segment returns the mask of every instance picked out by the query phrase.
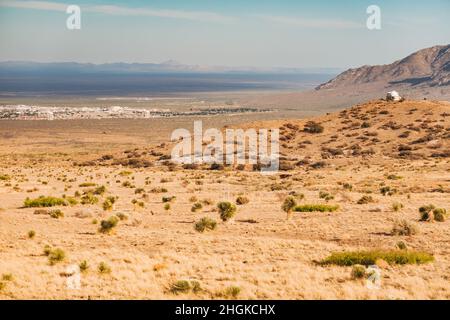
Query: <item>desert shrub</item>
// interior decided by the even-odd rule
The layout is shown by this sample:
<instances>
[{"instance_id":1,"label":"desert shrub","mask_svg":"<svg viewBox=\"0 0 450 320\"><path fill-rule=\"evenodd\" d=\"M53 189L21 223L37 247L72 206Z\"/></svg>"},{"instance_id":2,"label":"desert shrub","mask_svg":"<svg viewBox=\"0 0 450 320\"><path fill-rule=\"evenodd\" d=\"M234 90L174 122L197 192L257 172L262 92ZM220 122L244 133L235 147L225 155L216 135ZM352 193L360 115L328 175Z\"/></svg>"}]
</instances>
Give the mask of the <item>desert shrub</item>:
<instances>
[{"instance_id":1,"label":"desert shrub","mask_svg":"<svg viewBox=\"0 0 450 320\"><path fill-rule=\"evenodd\" d=\"M111 233L113 230L117 225L119 221L119 219L118 217L113 215L106 220L102 220L100 224L99 232L104 233Z\"/></svg>"},{"instance_id":2,"label":"desert shrub","mask_svg":"<svg viewBox=\"0 0 450 320\"><path fill-rule=\"evenodd\" d=\"M187 293L191 291L195 293L201 291L201 286L199 282L194 280L193 281L183 280L178 280L170 285L170 291L174 294Z\"/></svg>"},{"instance_id":3,"label":"desert shrub","mask_svg":"<svg viewBox=\"0 0 450 320\"><path fill-rule=\"evenodd\" d=\"M51 246L47 245L45 247L44 245L43 254L46 256L48 256L50 253L52 249Z\"/></svg>"},{"instance_id":4,"label":"desert shrub","mask_svg":"<svg viewBox=\"0 0 450 320\"><path fill-rule=\"evenodd\" d=\"M48 196L41 196L38 198L34 199L26 198L24 202L24 207L28 208L35 207L44 207L63 206L67 206L67 203L65 199Z\"/></svg>"},{"instance_id":5,"label":"desert shrub","mask_svg":"<svg viewBox=\"0 0 450 320\"><path fill-rule=\"evenodd\" d=\"M67 197L65 198L68 203L70 206L74 206L78 204L78 200L73 197Z\"/></svg>"},{"instance_id":6,"label":"desert shrub","mask_svg":"<svg viewBox=\"0 0 450 320\"><path fill-rule=\"evenodd\" d=\"M12 178L8 175L4 174L0 174L0 181L8 181Z\"/></svg>"},{"instance_id":7,"label":"desert shrub","mask_svg":"<svg viewBox=\"0 0 450 320\"><path fill-rule=\"evenodd\" d=\"M83 261L79 263L79 267L80 271L84 273L85 272L89 269L89 265L87 261L85 260L83 260Z\"/></svg>"},{"instance_id":8,"label":"desert shrub","mask_svg":"<svg viewBox=\"0 0 450 320\"><path fill-rule=\"evenodd\" d=\"M398 202L394 202L392 205L392 207L393 211L397 212L401 210L403 208L403 204Z\"/></svg>"},{"instance_id":9,"label":"desert shrub","mask_svg":"<svg viewBox=\"0 0 450 320\"><path fill-rule=\"evenodd\" d=\"M380 188L380 193L384 196L389 195L387 196L391 196L397 192L398 191L394 188L392 188L388 186L383 186L385 187Z\"/></svg>"},{"instance_id":10,"label":"desert shrub","mask_svg":"<svg viewBox=\"0 0 450 320\"><path fill-rule=\"evenodd\" d=\"M48 254L48 258L50 265L53 265L59 262L61 262L65 260L66 256L65 252L61 249L57 248L55 249L51 249Z\"/></svg>"},{"instance_id":11,"label":"desert shrub","mask_svg":"<svg viewBox=\"0 0 450 320\"><path fill-rule=\"evenodd\" d=\"M163 196L162 198L162 202L165 203L171 202L176 199L176 196Z\"/></svg>"},{"instance_id":12,"label":"desert shrub","mask_svg":"<svg viewBox=\"0 0 450 320\"><path fill-rule=\"evenodd\" d=\"M59 209L55 209L57 210L51 210L47 213L51 216L50 217L57 219L64 217L64 213Z\"/></svg>"},{"instance_id":13,"label":"desert shrub","mask_svg":"<svg viewBox=\"0 0 450 320\"><path fill-rule=\"evenodd\" d=\"M437 208L433 210L433 214L434 220L440 222L444 222L446 218L446 214L447 214L445 209L441 208Z\"/></svg>"},{"instance_id":14,"label":"desert shrub","mask_svg":"<svg viewBox=\"0 0 450 320\"><path fill-rule=\"evenodd\" d=\"M106 191L106 187L104 186L100 186L98 187L92 192L96 195L103 195Z\"/></svg>"},{"instance_id":15,"label":"desert shrub","mask_svg":"<svg viewBox=\"0 0 450 320\"><path fill-rule=\"evenodd\" d=\"M389 174L388 176L387 174L387 179L392 180L398 180L402 179L402 177L394 174Z\"/></svg>"},{"instance_id":16,"label":"desert shrub","mask_svg":"<svg viewBox=\"0 0 450 320\"><path fill-rule=\"evenodd\" d=\"M337 205L314 204L306 204L304 205L299 205L294 208L295 213L296 212L333 212L339 209L339 206Z\"/></svg>"},{"instance_id":17,"label":"desert shrub","mask_svg":"<svg viewBox=\"0 0 450 320\"><path fill-rule=\"evenodd\" d=\"M350 183L343 183L343 185L342 185L345 190L352 191L353 187Z\"/></svg>"},{"instance_id":18,"label":"desert shrub","mask_svg":"<svg viewBox=\"0 0 450 320\"><path fill-rule=\"evenodd\" d=\"M436 221L441 222L445 221L446 215L446 210L442 208L437 208L433 205L427 205L419 208L420 217L420 221Z\"/></svg>"},{"instance_id":19,"label":"desert shrub","mask_svg":"<svg viewBox=\"0 0 450 320\"><path fill-rule=\"evenodd\" d=\"M202 209L203 205L199 202L196 202L196 204L195 202L191 208L191 211L194 212L195 212Z\"/></svg>"},{"instance_id":20,"label":"desert shrub","mask_svg":"<svg viewBox=\"0 0 450 320\"><path fill-rule=\"evenodd\" d=\"M125 221L129 219L127 218L129 218L127 214L119 212L119 213L114 214L119 218L120 221Z\"/></svg>"},{"instance_id":21,"label":"desert shrub","mask_svg":"<svg viewBox=\"0 0 450 320\"><path fill-rule=\"evenodd\" d=\"M108 200L106 200L104 201L102 206L104 211L111 211L113 208L113 203L112 203Z\"/></svg>"},{"instance_id":22,"label":"desert shrub","mask_svg":"<svg viewBox=\"0 0 450 320\"><path fill-rule=\"evenodd\" d=\"M29 230L27 234L28 238L33 239L35 237L36 233L34 230Z\"/></svg>"},{"instance_id":23,"label":"desert shrub","mask_svg":"<svg viewBox=\"0 0 450 320\"><path fill-rule=\"evenodd\" d=\"M206 217L204 217L196 223L195 223L194 227L196 231L201 232L212 230L213 230L216 228L217 224L217 222L213 219Z\"/></svg>"},{"instance_id":24,"label":"desert shrub","mask_svg":"<svg viewBox=\"0 0 450 320\"><path fill-rule=\"evenodd\" d=\"M98 203L99 199L91 193L87 193L81 197L81 204L86 205L93 205Z\"/></svg>"},{"instance_id":25,"label":"desert shrub","mask_svg":"<svg viewBox=\"0 0 450 320\"><path fill-rule=\"evenodd\" d=\"M360 198L357 202L357 204L366 204L374 202L373 198L370 196L364 195L364 196Z\"/></svg>"},{"instance_id":26,"label":"desert shrub","mask_svg":"<svg viewBox=\"0 0 450 320\"><path fill-rule=\"evenodd\" d=\"M96 183L89 182L86 182L82 183L78 186L81 187L92 187L96 186Z\"/></svg>"},{"instance_id":27,"label":"desert shrub","mask_svg":"<svg viewBox=\"0 0 450 320\"><path fill-rule=\"evenodd\" d=\"M329 193L322 191L320 191L319 194L319 198L323 199L327 201L334 199L334 196Z\"/></svg>"},{"instance_id":28,"label":"desert shrub","mask_svg":"<svg viewBox=\"0 0 450 320\"><path fill-rule=\"evenodd\" d=\"M292 211L297 205L296 199L292 196L289 196L285 198L281 207L282 210L287 213L289 219L289 216Z\"/></svg>"},{"instance_id":29,"label":"desert shrub","mask_svg":"<svg viewBox=\"0 0 450 320\"><path fill-rule=\"evenodd\" d=\"M176 294L183 293L187 293L191 290L191 286L189 281L185 280L179 280L171 284L171 288L170 289L172 293Z\"/></svg>"},{"instance_id":30,"label":"desert shrub","mask_svg":"<svg viewBox=\"0 0 450 320\"><path fill-rule=\"evenodd\" d=\"M7 274L2 274L2 278L1 276L2 281L12 281L14 280L14 276L10 273L5 273Z\"/></svg>"},{"instance_id":31,"label":"desert shrub","mask_svg":"<svg viewBox=\"0 0 450 320\"><path fill-rule=\"evenodd\" d=\"M41 215L46 214L44 215L48 214L48 210L46 209L36 209L34 212L35 215Z\"/></svg>"},{"instance_id":32,"label":"desert shrub","mask_svg":"<svg viewBox=\"0 0 450 320\"><path fill-rule=\"evenodd\" d=\"M392 234L395 235L402 235L409 236L414 235L418 233L418 229L417 226L408 221L404 219L400 220L396 220L392 229Z\"/></svg>"},{"instance_id":33,"label":"desert shrub","mask_svg":"<svg viewBox=\"0 0 450 320\"><path fill-rule=\"evenodd\" d=\"M136 188L134 192L136 194L141 194L145 192L145 189L143 188Z\"/></svg>"},{"instance_id":34,"label":"desert shrub","mask_svg":"<svg viewBox=\"0 0 450 320\"><path fill-rule=\"evenodd\" d=\"M166 203L164 204L164 208L166 211L170 210L171 206L170 203Z\"/></svg>"},{"instance_id":35,"label":"desert shrub","mask_svg":"<svg viewBox=\"0 0 450 320\"><path fill-rule=\"evenodd\" d=\"M370 250L366 251L361 251L339 252L332 253L331 255L320 262L321 265L328 265L351 266L358 264L366 266L373 265L375 264L377 260L381 259L392 265L393 264L397 264L401 265L408 264L421 264L434 261L434 257L428 253L419 251L393 250Z\"/></svg>"},{"instance_id":36,"label":"desert shrub","mask_svg":"<svg viewBox=\"0 0 450 320\"><path fill-rule=\"evenodd\" d=\"M154 193L165 193L169 191L166 188L162 187L158 187L151 189L151 191L149 192Z\"/></svg>"},{"instance_id":37,"label":"desert shrub","mask_svg":"<svg viewBox=\"0 0 450 320\"><path fill-rule=\"evenodd\" d=\"M2 281L0 281L0 292L6 288L6 283Z\"/></svg>"},{"instance_id":38,"label":"desert shrub","mask_svg":"<svg viewBox=\"0 0 450 320\"><path fill-rule=\"evenodd\" d=\"M197 202L198 200L199 199L195 196L191 196L189 199L190 202Z\"/></svg>"},{"instance_id":39,"label":"desert shrub","mask_svg":"<svg viewBox=\"0 0 450 320\"><path fill-rule=\"evenodd\" d=\"M122 177L132 175L133 172L129 171L122 171L117 175L122 176L124 176Z\"/></svg>"},{"instance_id":40,"label":"desert shrub","mask_svg":"<svg viewBox=\"0 0 450 320\"><path fill-rule=\"evenodd\" d=\"M403 241L399 241L396 243L396 247L400 250L406 250L408 249L407 244Z\"/></svg>"},{"instance_id":41,"label":"desert shrub","mask_svg":"<svg viewBox=\"0 0 450 320\"><path fill-rule=\"evenodd\" d=\"M321 133L324 131L324 127L320 124L316 122L312 121L308 121L305 125L303 131L306 132L315 134L320 133Z\"/></svg>"},{"instance_id":42,"label":"desert shrub","mask_svg":"<svg viewBox=\"0 0 450 320\"><path fill-rule=\"evenodd\" d=\"M236 200L236 204L239 205L243 205L249 203L249 199L247 197L243 196L238 196Z\"/></svg>"},{"instance_id":43,"label":"desert shrub","mask_svg":"<svg viewBox=\"0 0 450 320\"><path fill-rule=\"evenodd\" d=\"M111 273L112 270L111 269L105 262L101 262L98 266L97 269L100 274L107 274Z\"/></svg>"},{"instance_id":44,"label":"desert shrub","mask_svg":"<svg viewBox=\"0 0 450 320\"><path fill-rule=\"evenodd\" d=\"M354 264L351 271L351 277L354 279L361 279L365 277L366 275L366 270L365 266L358 264Z\"/></svg>"},{"instance_id":45,"label":"desert shrub","mask_svg":"<svg viewBox=\"0 0 450 320\"><path fill-rule=\"evenodd\" d=\"M226 287L224 294L225 292L225 296L230 297L236 299L240 293L241 292L241 288L236 286L231 286L227 288Z\"/></svg>"},{"instance_id":46,"label":"desert shrub","mask_svg":"<svg viewBox=\"0 0 450 320\"><path fill-rule=\"evenodd\" d=\"M218 203L217 207L219 211L221 219L225 222L231 219L235 216L236 212L236 206L233 204L229 202L222 202Z\"/></svg>"}]
</instances>

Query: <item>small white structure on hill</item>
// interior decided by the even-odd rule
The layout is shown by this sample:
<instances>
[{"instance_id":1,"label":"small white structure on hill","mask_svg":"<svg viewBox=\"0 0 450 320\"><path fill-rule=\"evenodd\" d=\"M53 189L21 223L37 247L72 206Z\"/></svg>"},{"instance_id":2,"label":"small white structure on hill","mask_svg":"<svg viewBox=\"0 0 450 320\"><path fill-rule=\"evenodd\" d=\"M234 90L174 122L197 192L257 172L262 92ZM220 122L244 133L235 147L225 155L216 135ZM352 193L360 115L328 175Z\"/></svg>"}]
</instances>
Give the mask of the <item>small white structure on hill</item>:
<instances>
[{"instance_id":1,"label":"small white structure on hill","mask_svg":"<svg viewBox=\"0 0 450 320\"><path fill-rule=\"evenodd\" d=\"M386 98L387 101L400 101L402 98L397 91L391 91L387 93Z\"/></svg>"}]
</instances>

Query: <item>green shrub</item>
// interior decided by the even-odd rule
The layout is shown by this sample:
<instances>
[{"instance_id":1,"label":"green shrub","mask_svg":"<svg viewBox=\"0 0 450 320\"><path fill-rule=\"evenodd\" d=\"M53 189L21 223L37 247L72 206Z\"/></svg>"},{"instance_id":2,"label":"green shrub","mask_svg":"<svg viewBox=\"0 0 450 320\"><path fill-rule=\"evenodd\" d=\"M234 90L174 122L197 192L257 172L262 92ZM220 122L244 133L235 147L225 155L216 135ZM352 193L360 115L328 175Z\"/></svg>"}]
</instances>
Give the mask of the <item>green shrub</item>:
<instances>
[{"instance_id":1,"label":"green shrub","mask_svg":"<svg viewBox=\"0 0 450 320\"><path fill-rule=\"evenodd\" d=\"M397 212L401 210L403 208L403 204L398 202L394 202L392 205L392 207L393 211Z\"/></svg>"},{"instance_id":2,"label":"green shrub","mask_svg":"<svg viewBox=\"0 0 450 320\"><path fill-rule=\"evenodd\" d=\"M107 274L111 273L112 270L111 269L105 262L101 262L98 266L98 268L97 269L100 274Z\"/></svg>"},{"instance_id":3,"label":"green shrub","mask_svg":"<svg viewBox=\"0 0 450 320\"><path fill-rule=\"evenodd\" d=\"M281 208L284 212L289 213L297 206L296 200L293 196L289 196L287 197L286 197L282 204Z\"/></svg>"},{"instance_id":4,"label":"green shrub","mask_svg":"<svg viewBox=\"0 0 450 320\"><path fill-rule=\"evenodd\" d=\"M444 222L447 214L445 209L441 208L437 208L433 210L433 214L434 220L440 222Z\"/></svg>"},{"instance_id":5,"label":"green shrub","mask_svg":"<svg viewBox=\"0 0 450 320\"><path fill-rule=\"evenodd\" d=\"M307 204L303 205L295 206L294 211L297 212L333 212L339 209L339 205L333 205L315 204Z\"/></svg>"},{"instance_id":6,"label":"green shrub","mask_svg":"<svg viewBox=\"0 0 450 320\"><path fill-rule=\"evenodd\" d=\"M236 299L240 293L241 292L241 288L236 286L231 286L225 289L225 296L230 297Z\"/></svg>"},{"instance_id":7,"label":"green shrub","mask_svg":"<svg viewBox=\"0 0 450 320\"><path fill-rule=\"evenodd\" d=\"M4 174L0 174L0 181L9 181L11 179L9 175Z\"/></svg>"},{"instance_id":8,"label":"green shrub","mask_svg":"<svg viewBox=\"0 0 450 320\"><path fill-rule=\"evenodd\" d=\"M57 248L56 249L52 249L49 251L48 258L50 265L53 265L59 262L61 262L65 260L66 256L65 252L61 249Z\"/></svg>"},{"instance_id":9,"label":"green shrub","mask_svg":"<svg viewBox=\"0 0 450 320\"><path fill-rule=\"evenodd\" d=\"M64 217L64 213L59 209L54 209L56 210L50 210L48 213L52 218L59 219L59 218Z\"/></svg>"},{"instance_id":10,"label":"green shrub","mask_svg":"<svg viewBox=\"0 0 450 320\"><path fill-rule=\"evenodd\" d=\"M164 206L164 210L166 210L166 211L170 210L171 206L170 203L165 203Z\"/></svg>"},{"instance_id":11,"label":"green shrub","mask_svg":"<svg viewBox=\"0 0 450 320\"><path fill-rule=\"evenodd\" d=\"M361 279L365 277L366 275L366 268L362 265L358 264L354 264L351 271L351 277L354 279Z\"/></svg>"},{"instance_id":12,"label":"green shrub","mask_svg":"<svg viewBox=\"0 0 450 320\"><path fill-rule=\"evenodd\" d=\"M104 233L111 233L113 230L117 225L119 221L119 219L117 216L113 215L106 220L102 220L100 224L99 232Z\"/></svg>"},{"instance_id":13,"label":"green shrub","mask_svg":"<svg viewBox=\"0 0 450 320\"><path fill-rule=\"evenodd\" d=\"M418 233L418 230L417 226L404 219L400 220L394 221L394 225L392 230L392 234L395 235L400 235L409 236L414 235Z\"/></svg>"},{"instance_id":14,"label":"green shrub","mask_svg":"<svg viewBox=\"0 0 450 320\"><path fill-rule=\"evenodd\" d=\"M171 292L175 294L182 293L187 293L190 291L191 287L190 282L186 280L178 280L171 285Z\"/></svg>"},{"instance_id":15,"label":"green shrub","mask_svg":"<svg viewBox=\"0 0 450 320\"><path fill-rule=\"evenodd\" d=\"M98 197L95 196L91 193L90 193L83 195L81 198L81 204L86 205L92 205L97 204L99 200Z\"/></svg>"},{"instance_id":16,"label":"green shrub","mask_svg":"<svg viewBox=\"0 0 450 320\"><path fill-rule=\"evenodd\" d=\"M217 204L217 208L218 208L220 214L220 218L225 222L231 219L235 216L237 210L235 205L229 202L221 202Z\"/></svg>"},{"instance_id":17,"label":"green shrub","mask_svg":"<svg viewBox=\"0 0 450 320\"><path fill-rule=\"evenodd\" d=\"M191 291L195 293L201 291L201 286L199 282L197 281L179 280L173 283L172 283L170 287L170 291L174 294L187 293Z\"/></svg>"},{"instance_id":18,"label":"green shrub","mask_svg":"<svg viewBox=\"0 0 450 320\"><path fill-rule=\"evenodd\" d=\"M100 186L98 187L94 190L93 194L98 195L103 195L106 191L106 187L104 186Z\"/></svg>"},{"instance_id":19,"label":"green shrub","mask_svg":"<svg viewBox=\"0 0 450 320\"><path fill-rule=\"evenodd\" d=\"M329 193L322 191L320 191L319 194L319 198L323 199L327 201L334 199L334 196Z\"/></svg>"},{"instance_id":20,"label":"green shrub","mask_svg":"<svg viewBox=\"0 0 450 320\"><path fill-rule=\"evenodd\" d=\"M89 182L86 182L82 183L78 186L81 187L92 187L96 186L96 183Z\"/></svg>"},{"instance_id":21,"label":"green shrub","mask_svg":"<svg viewBox=\"0 0 450 320\"><path fill-rule=\"evenodd\" d=\"M66 206L68 205L65 199L48 196L41 196L38 198L34 199L26 198L24 202L24 207L28 208L37 207L45 207L62 206Z\"/></svg>"},{"instance_id":22,"label":"green shrub","mask_svg":"<svg viewBox=\"0 0 450 320\"><path fill-rule=\"evenodd\" d=\"M420 264L434 261L434 257L430 254L424 252L400 250L370 250L368 251L336 252L331 254L331 255L319 263L323 265L329 265L350 266L358 264L366 266L373 265L380 258L390 264L397 264L401 265L408 264Z\"/></svg>"},{"instance_id":23,"label":"green shrub","mask_svg":"<svg viewBox=\"0 0 450 320\"><path fill-rule=\"evenodd\" d=\"M14 280L14 276L10 273L6 273L8 274L2 274L2 278L1 276L2 281L12 281Z\"/></svg>"},{"instance_id":24,"label":"green shrub","mask_svg":"<svg viewBox=\"0 0 450 320\"><path fill-rule=\"evenodd\" d=\"M215 229L217 225L217 222L213 219L206 217L204 217L196 223L194 227L196 231L201 232L202 232Z\"/></svg>"},{"instance_id":25,"label":"green shrub","mask_svg":"<svg viewBox=\"0 0 450 320\"><path fill-rule=\"evenodd\" d=\"M89 265L87 261L85 260L83 260L83 261L79 263L79 268L81 272L85 272L89 269Z\"/></svg>"}]
</instances>

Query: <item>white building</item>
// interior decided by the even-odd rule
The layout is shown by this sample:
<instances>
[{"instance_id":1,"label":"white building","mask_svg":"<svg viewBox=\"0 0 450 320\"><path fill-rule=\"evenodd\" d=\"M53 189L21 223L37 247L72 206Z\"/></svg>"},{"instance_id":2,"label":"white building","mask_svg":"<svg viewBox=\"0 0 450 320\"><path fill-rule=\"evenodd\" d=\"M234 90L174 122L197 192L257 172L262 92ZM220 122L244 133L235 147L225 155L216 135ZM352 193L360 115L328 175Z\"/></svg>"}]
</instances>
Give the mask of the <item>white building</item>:
<instances>
[{"instance_id":1,"label":"white building","mask_svg":"<svg viewBox=\"0 0 450 320\"><path fill-rule=\"evenodd\" d=\"M386 98L387 101L400 101L402 98L397 91L391 91L387 93Z\"/></svg>"}]
</instances>

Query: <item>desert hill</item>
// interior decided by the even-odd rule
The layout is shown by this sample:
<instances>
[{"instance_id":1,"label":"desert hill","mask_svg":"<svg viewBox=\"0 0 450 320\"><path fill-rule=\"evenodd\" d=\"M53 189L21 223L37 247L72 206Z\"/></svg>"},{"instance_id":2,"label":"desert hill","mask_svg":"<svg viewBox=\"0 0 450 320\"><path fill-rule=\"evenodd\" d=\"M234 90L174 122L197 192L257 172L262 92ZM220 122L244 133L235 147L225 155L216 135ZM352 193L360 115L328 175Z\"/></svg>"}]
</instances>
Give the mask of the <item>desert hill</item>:
<instances>
[{"instance_id":1,"label":"desert hill","mask_svg":"<svg viewBox=\"0 0 450 320\"><path fill-rule=\"evenodd\" d=\"M412 54L405 58L388 65L364 66L358 68L350 69L342 73L333 79L317 87L316 90L329 89L346 88L356 85L360 85L371 84L375 86L382 86L386 87L393 86L418 87L441 87L450 85L450 44L443 46L436 46L420 50Z\"/></svg>"},{"instance_id":2,"label":"desert hill","mask_svg":"<svg viewBox=\"0 0 450 320\"><path fill-rule=\"evenodd\" d=\"M280 128L280 169L286 171L302 168L313 169L331 164L354 163L364 160L368 162L377 163L380 158L389 159L421 160L443 158L450 158L450 103L437 101L414 101L390 102L380 99L357 105L342 111L305 119L262 121L239 125L240 128ZM91 166L100 165L121 165L133 167L148 167L156 165L162 165L174 170L177 166L170 161L170 151L173 146L174 142L167 142L151 148L139 148L108 155L78 164ZM191 169L201 169L210 168L209 164L201 166L187 166ZM252 170L252 166L246 166L246 170ZM217 166L210 166L216 169L222 168Z\"/></svg>"}]
</instances>

